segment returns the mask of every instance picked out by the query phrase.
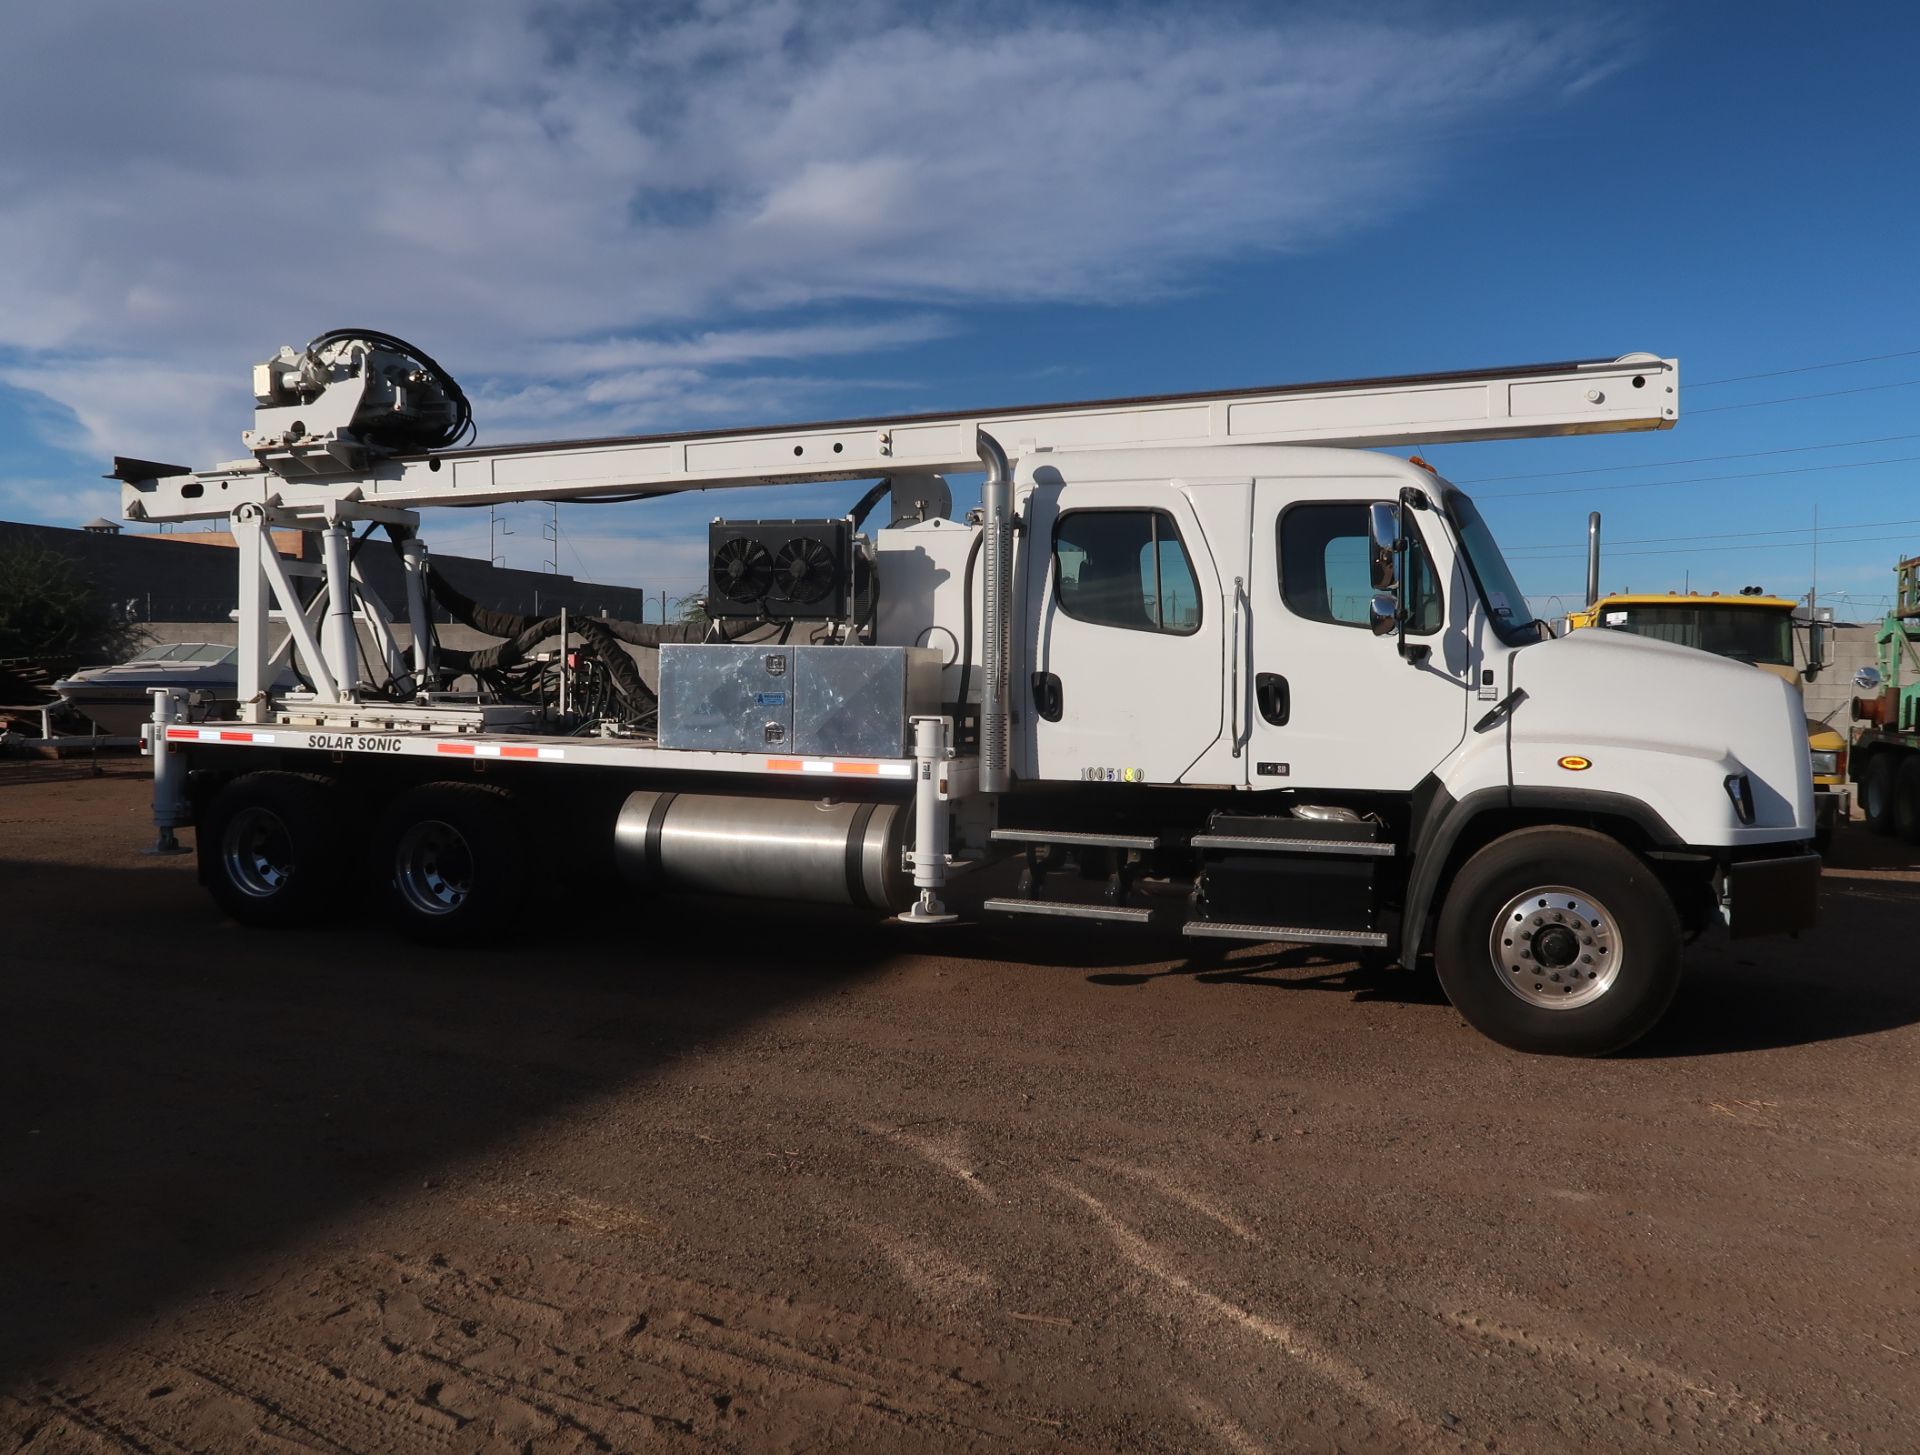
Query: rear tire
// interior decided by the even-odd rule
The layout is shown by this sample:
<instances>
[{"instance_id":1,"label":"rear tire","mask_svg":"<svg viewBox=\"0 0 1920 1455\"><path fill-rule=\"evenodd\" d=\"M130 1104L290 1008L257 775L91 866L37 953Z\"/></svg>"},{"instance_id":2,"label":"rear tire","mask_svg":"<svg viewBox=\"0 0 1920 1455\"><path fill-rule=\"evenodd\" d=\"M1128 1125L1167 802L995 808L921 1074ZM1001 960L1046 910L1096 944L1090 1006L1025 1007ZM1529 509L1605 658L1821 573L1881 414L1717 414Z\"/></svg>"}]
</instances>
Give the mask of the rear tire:
<instances>
[{"instance_id":1,"label":"rear tire","mask_svg":"<svg viewBox=\"0 0 1920 1455\"><path fill-rule=\"evenodd\" d=\"M511 793L487 784L429 783L404 794L386 815L375 838L375 881L382 885L389 917L408 938L431 944L469 944L503 935L510 929L527 894L530 866L523 826Z\"/></svg>"},{"instance_id":2,"label":"rear tire","mask_svg":"<svg viewBox=\"0 0 1920 1455\"><path fill-rule=\"evenodd\" d=\"M1895 832L1909 844L1920 845L1920 754L1905 753L1895 776L1892 809L1892 825Z\"/></svg>"},{"instance_id":3,"label":"rear tire","mask_svg":"<svg viewBox=\"0 0 1920 1455\"><path fill-rule=\"evenodd\" d=\"M1894 832L1895 781L1900 759L1894 752L1882 749L1869 759L1860 781L1860 800L1865 825L1870 832L1883 836Z\"/></svg>"},{"instance_id":4,"label":"rear tire","mask_svg":"<svg viewBox=\"0 0 1920 1455\"><path fill-rule=\"evenodd\" d=\"M1477 852L1457 874L1439 916L1434 956L1437 973L1449 1000L1477 1030L1510 1049L1543 1054L1598 1056L1618 1051L1641 1037L1662 1018L1678 989L1682 962L1682 927L1670 895L1644 862L1614 840L1588 830L1542 826L1512 832Z\"/></svg>"},{"instance_id":5,"label":"rear tire","mask_svg":"<svg viewBox=\"0 0 1920 1455\"><path fill-rule=\"evenodd\" d=\"M244 773L221 787L195 827L202 877L215 901L231 918L248 925L285 928L306 924L321 914L343 881L343 839L331 781L321 776L274 771Z\"/></svg>"}]
</instances>

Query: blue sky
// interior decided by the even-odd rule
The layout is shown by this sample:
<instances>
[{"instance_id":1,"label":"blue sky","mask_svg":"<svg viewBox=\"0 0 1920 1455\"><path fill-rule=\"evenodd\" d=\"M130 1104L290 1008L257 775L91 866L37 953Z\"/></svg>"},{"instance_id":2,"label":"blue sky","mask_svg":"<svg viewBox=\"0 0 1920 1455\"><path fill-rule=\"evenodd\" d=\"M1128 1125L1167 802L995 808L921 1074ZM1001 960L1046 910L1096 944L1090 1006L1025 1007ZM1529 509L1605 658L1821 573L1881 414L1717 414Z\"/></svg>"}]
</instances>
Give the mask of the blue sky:
<instances>
[{"instance_id":1,"label":"blue sky","mask_svg":"<svg viewBox=\"0 0 1920 1455\"><path fill-rule=\"evenodd\" d=\"M1819 508L1819 591L1848 617L1879 614L1895 557L1920 553L1920 212L1911 70L1920 24L1913 7L1632 6L1574 12L1534 6L954 6L730 0L667 7L341 2L317 16L270 7L77 3L9 17L0 62L0 134L37 140L0 151L0 517L73 524L114 506L98 477L115 451L203 465L239 453L249 362L343 322L414 337L469 385L485 440L683 428L1469 367L1652 350L1683 360L1682 420L1670 433L1437 448L1432 462L1474 490L1540 610L1579 591L1586 511L1605 514L1607 588L1807 591ZM697 587L706 518L843 509L858 486L562 510L561 570L679 593ZM547 557L538 508L508 513L507 562L533 568ZM462 511L427 523L438 548L486 554L485 523Z\"/></svg>"}]
</instances>

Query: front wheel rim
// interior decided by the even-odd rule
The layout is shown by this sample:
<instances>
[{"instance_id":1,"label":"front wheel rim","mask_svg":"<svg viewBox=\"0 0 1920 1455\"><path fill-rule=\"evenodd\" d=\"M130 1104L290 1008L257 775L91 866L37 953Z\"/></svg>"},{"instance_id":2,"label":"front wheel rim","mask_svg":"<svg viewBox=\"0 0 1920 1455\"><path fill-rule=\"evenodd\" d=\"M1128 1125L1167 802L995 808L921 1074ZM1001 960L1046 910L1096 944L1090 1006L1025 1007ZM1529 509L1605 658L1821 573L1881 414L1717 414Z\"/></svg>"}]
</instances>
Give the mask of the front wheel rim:
<instances>
[{"instance_id":1,"label":"front wheel rim","mask_svg":"<svg viewBox=\"0 0 1920 1455\"><path fill-rule=\"evenodd\" d=\"M425 820L412 825L400 838L395 851L395 884L408 907L418 913L438 917L454 913L468 900L473 888L473 856L467 841L454 826L439 820Z\"/></svg>"},{"instance_id":2,"label":"front wheel rim","mask_svg":"<svg viewBox=\"0 0 1920 1455\"><path fill-rule=\"evenodd\" d=\"M222 859L228 880L239 890L253 899L269 899L285 891L296 870L293 839L280 815L258 804L244 807L229 820L222 837Z\"/></svg>"},{"instance_id":3,"label":"front wheel rim","mask_svg":"<svg viewBox=\"0 0 1920 1455\"><path fill-rule=\"evenodd\" d=\"M1494 918L1488 947L1499 978L1508 991L1531 1006L1552 1011L1573 1010L1593 1003L1608 993L1620 974L1624 948L1617 920L1596 898L1578 889L1558 885L1536 887L1511 898Z\"/></svg>"}]
</instances>

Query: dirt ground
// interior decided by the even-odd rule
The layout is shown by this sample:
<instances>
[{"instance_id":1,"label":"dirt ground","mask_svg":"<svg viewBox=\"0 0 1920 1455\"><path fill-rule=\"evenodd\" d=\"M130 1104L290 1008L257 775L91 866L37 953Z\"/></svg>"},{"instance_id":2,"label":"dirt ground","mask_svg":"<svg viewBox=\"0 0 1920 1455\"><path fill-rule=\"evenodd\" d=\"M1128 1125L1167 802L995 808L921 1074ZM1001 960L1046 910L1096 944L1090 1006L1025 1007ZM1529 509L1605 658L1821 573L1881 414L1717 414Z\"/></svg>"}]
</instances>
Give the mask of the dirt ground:
<instances>
[{"instance_id":1,"label":"dirt ground","mask_svg":"<svg viewBox=\"0 0 1920 1455\"><path fill-rule=\"evenodd\" d=\"M1920 852L1844 831L1824 888L1824 928L1800 941L1701 944L1671 1020L1633 1055L1596 1063L1518 1057L1470 1032L1424 974L1364 970L1296 949L1252 948L1222 963L1139 959L1171 952L1100 934L946 935L759 908L551 902L518 943L461 955L406 947L345 904L335 925L296 937L238 929L217 915L183 859L152 859L139 764L94 777L84 763L0 765L0 1447L28 1451L1215 1451L1920 1450Z\"/></svg>"}]
</instances>

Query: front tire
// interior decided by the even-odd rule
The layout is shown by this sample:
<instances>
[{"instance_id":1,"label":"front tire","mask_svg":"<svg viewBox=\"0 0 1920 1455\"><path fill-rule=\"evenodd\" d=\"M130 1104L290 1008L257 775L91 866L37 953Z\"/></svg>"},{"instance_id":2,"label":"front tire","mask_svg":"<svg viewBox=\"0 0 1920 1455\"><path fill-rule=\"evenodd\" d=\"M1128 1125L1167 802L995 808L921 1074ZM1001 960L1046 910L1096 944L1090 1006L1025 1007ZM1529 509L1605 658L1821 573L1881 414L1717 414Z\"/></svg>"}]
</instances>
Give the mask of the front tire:
<instances>
[{"instance_id":1,"label":"front tire","mask_svg":"<svg viewBox=\"0 0 1920 1455\"><path fill-rule=\"evenodd\" d=\"M1436 971L1449 1000L1476 1029L1504 1046L1532 1053L1595 1056L1616 1052L1643 1036L1664 1016L1679 986L1683 933L1672 899L1645 862L1602 833L1546 826L1512 832L1477 852L1460 870L1441 910L1435 946Z\"/></svg>"},{"instance_id":2,"label":"front tire","mask_svg":"<svg viewBox=\"0 0 1920 1455\"><path fill-rule=\"evenodd\" d=\"M303 925L318 917L344 879L342 838L331 782L321 776L277 771L260 771L242 775L221 786L195 828L202 876L213 898L229 916L247 925L282 928Z\"/></svg>"},{"instance_id":3,"label":"front tire","mask_svg":"<svg viewBox=\"0 0 1920 1455\"><path fill-rule=\"evenodd\" d=\"M495 786L469 783L429 783L404 794L384 818L375 839L375 879L384 886L388 915L403 934L423 943L468 945L509 931L528 890L529 862L523 829L512 795Z\"/></svg>"}]
</instances>

